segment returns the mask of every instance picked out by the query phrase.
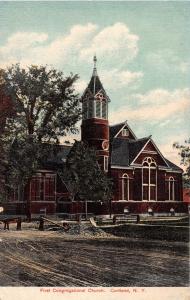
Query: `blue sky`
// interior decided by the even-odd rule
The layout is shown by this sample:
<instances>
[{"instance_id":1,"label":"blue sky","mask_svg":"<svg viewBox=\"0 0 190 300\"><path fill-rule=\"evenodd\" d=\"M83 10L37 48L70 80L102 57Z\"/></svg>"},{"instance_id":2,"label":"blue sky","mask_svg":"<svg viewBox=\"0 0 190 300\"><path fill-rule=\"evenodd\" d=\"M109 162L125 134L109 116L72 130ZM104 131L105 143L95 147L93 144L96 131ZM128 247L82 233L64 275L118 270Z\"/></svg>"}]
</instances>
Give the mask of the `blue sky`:
<instances>
[{"instance_id":1,"label":"blue sky","mask_svg":"<svg viewBox=\"0 0 190 300\"><path fill-rule=\"evenodd\" d=\"M89 81L93 68L92 59L95 52L98 59L97 67L100 78L111 100L109 118L111 124L127 120L138 137L152 135L153 139L168 158L179 164L179 159L177 153L172 147L173 142L177 141L182 142L189 136L190 88L190 2L184 2L95 2L70 2L0 2L0 67L5 67L10 64L19 62L24 66L32 64L47 64L53 66L67 74L71 72L79 74L80 78L76 86L77 90L81 93Z\"/></svg>"}]
</instances>

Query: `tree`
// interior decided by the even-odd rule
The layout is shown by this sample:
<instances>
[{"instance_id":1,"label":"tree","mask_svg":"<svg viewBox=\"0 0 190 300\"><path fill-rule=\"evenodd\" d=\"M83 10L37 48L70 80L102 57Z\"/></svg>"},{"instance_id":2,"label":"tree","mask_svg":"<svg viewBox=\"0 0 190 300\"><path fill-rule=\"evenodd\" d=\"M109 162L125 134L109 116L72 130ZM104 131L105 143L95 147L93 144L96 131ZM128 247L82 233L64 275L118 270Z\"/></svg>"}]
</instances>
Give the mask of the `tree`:
<instances>
[{"instance_id":1,"label":"tree","mask_svg":"<svg viewBox=\"0 0 190 300\"><path fill-rule=\"evenodd\" d=\"M185 141L185 145L181 145L178 143L174 143L174 147L179 150L179 154L181 157L181 164L183 164L186 168L186 169L183 175L183 179L184 187L190 187L190 139L189 139Z\"/></svg>"},{"instance_id":2,"label":"tree","mask_svg":"<svg viewBox=\"0 0 190 300\"><path fill-rule=\"evenodd\" d=\"M69 153L67 158L66 165L64 169L59 171L65 183L71 196L71 200L77 199L83 201L92 200L90 201L108 202L112 199L112 181L108 177L101 169L97 161L96 153L94 149L89 147L83 142L76 141Z\"/></svg>"},{"instance_id":3,"label":"tree","mask_svg":"<svg viewBox=\"0 0 190 300\"><path fill-rule=\"evenodd\" d=\"M73 86L79 75L71 75L67 77L63 77L63 73L51 68L51 69L46 66L31 66L25 69L16 64L5 70L1 70L1 74L0 89L3 90L4 95L3 99L7 98L11 102L10 105L13 109L14 114L10 115L9 113L0 114L0 124L3 119L3 129L0 133L0 144L5 154L0 161L0 176L5 178L6 187L12 188L19 185L24 185L46 157L50 144L59 143L60 136L64 136L69 132L76 133L76 122L80 119L81 113L79 105L79 97L76 93ZM2 100L0 97L0 108L2 105Z\"/></svg>"},{"instance_id":4,"label":"tree","mask_svg":"<svg viewBox=\"0 0 190 300\"><path fill-rule=\"evenodd\" d=\"M14 113L13 107L12 107L10 98L5 95L4 91L4 87L3 70L0 70L0 154L1 152L0 159L0 201L2 201L4 197L5 191L5 178L3 175L5 174L7 165L7 158L6 153L7 155L8 144L5 139L4 144L3 142L3 138L1 138L5 135L6 131L6 121L8 117L13 117Z\"/></svg>"}]
</instances>

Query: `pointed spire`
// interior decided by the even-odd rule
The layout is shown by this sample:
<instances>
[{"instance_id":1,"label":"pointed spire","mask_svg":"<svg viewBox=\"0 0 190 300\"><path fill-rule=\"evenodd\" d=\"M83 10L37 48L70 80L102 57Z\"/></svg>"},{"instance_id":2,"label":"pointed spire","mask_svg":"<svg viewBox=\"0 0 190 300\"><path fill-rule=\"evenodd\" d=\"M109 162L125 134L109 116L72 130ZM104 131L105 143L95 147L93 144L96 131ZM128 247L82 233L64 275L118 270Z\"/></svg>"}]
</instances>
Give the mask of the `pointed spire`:
<instances>
[{"instance_id":1,"label":"pointed spire","mask_svg":"<svg viewBox=\"0 0 190 300\"><path fill-rule=\"evenodd\" d=\"M92 77L93 75L94 77L97 76L97 67L96 69L97 58L95 54L93 58L94 65Z\"/></svg>"},{"instance_id":2,"label":"pointed spire","mask_svg":"<svg viewBox=\"0 0 190 300\"><path fill-rule=\"evenodd\" d=\"M97 59L95 54L93 58L94 63L93 74L92 75L94 80L92 81L94 81L93 84L93 93L95 96L96 86L96 81L97 71L96 67Z\"/></svg>"},{"instance_id":3,"label":"pointed spire","mask_svg":"<svg viewBox=\"0 0 190 300\"><path fill-rule=\"evenodd\" d=\"M85 90L83 95L82 98L86 93L88 90L91 94L91 95L95 96L99 91L103 92L103 93L108 100L109 101L110 101L109 98L106 93L103 87L98 75L96 66L97 62L97 58L95 54L93 58L93 63L94 63L92 76L86 90Z\"/></svg>"}]
</instances>

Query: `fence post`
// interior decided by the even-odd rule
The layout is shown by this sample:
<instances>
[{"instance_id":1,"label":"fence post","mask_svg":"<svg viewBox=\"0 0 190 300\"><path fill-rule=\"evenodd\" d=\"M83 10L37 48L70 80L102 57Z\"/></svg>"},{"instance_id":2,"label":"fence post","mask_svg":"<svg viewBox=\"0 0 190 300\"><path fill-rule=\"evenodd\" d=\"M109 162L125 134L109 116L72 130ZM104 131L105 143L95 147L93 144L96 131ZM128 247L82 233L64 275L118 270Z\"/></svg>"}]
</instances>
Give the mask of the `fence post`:
<instances>
[{"instance_id":1,"label":"fence post","mask_svg":"<svg viewBox=\"0 0 190 300\"><path fill-rule=\"evenodd\" d=\"M40 217L39 230L43 231L44 229L44 219L41 217Z\"/></svg>"},{"instance_id":2,"label":"fence post","mask_svg":"<svg viewBox=\"0 0 190 300\"><path fill-rule=\"evenodd\" d=\"M136 223L138 224L140 221L140 217L141 216L137 215L137 219Z\"/></svg>"},{"instance_id":3,"label":"fence post","mask_svg":"<svg viewBox=\"0 0 190 300\"><path fill-rule=\"evenodd\" d=\"M21 230L21 218L20 216L17 220L17 228L15 229L20 230Z\"/></svg>"},{"instance_id":4,"label":"fence post","mask_svg":"<svg viewBox=\"0 0 190 300\"><path fill-rule=\"evenodd\" d=\"M9 230L9 221L4 221L4 230L7 230L5 229Z\"/></svg>"},{"instance_id":5,"label":"fence post","mask_svg":"<svg viewBox=\"0 0 190 300\"><path fill-rule=\"evenodd\" d=\"M117 221L117 218L114 214L113 219L113 224L115 225Z\"/></svg>"}]
</instances>

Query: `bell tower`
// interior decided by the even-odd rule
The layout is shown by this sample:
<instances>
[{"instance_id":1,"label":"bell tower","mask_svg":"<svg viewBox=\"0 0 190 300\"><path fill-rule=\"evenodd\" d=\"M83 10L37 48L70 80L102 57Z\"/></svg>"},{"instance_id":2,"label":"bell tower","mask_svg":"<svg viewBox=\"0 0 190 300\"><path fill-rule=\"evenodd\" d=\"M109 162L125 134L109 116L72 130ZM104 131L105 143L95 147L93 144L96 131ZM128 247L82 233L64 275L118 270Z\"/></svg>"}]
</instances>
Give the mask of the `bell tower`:
<instances>
[{"instance_id":1,"label":"bell tower","mask_svg":"<svg viewBox=\"0 0 190 300\"><path fill-rule=\"evenodd\" d=\"M97 59L94 55L94 66L92 76L88 85L83 94L81 99L82 105L82 113L83 111L81 130L81 141L88 143L89 147L94 147L96 151L98 160L103 170L106 172L108 171L109 149L109 134L108 111L108 104L110 100L105 91L97 73L97 69L96 67Z\"/></svg>"}]
</instances>

